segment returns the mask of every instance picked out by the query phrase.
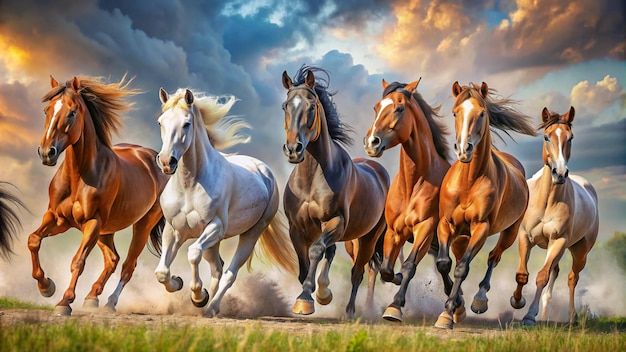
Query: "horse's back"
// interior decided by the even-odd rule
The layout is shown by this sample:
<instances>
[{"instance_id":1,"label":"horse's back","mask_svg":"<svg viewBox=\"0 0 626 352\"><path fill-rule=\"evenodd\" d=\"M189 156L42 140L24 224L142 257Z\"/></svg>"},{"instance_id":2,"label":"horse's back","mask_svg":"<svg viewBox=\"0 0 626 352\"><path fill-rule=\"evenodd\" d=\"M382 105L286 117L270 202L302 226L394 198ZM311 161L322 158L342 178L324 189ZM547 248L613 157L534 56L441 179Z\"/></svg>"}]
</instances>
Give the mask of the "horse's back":
<instances>
[{"instance_id":1,"label":"horse's back","mask_svg":"<svg viewBox=\"0 0 626 352\"><path fill-rule=\"evenodd\" d=\"M388 173L384 167L379 163L373 160L364 158L354 158L353 161L354 164L359 173L369 175L375 177L381 186L384 191L386 196L389 189L390 183L390 178Z\"/></svg>"}]
</instances>

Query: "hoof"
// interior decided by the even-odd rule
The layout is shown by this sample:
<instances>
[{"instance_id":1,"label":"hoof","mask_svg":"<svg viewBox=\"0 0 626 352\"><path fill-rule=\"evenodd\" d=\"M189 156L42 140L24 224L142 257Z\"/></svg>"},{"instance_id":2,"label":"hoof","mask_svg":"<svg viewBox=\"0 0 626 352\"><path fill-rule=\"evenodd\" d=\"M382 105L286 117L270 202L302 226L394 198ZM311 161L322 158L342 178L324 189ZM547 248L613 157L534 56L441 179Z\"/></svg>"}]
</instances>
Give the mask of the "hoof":
<instances>
[{"instance_id":1,"label":"hoof","mask_svg":"<svg viewBox=\"0 0 626 352\"><path fill-rule=\"evenodd\" d=\"M472 311L477 314L481 314L487 311L488 309L488 301L486 298L482 299L484 298L475 297L472 303L471 308Z\"/></svg>"},{"instance_id":2,"label":"hoof","mask_svg":"<svg viewBox=\"0 0 626 352\"><path fill-rule=\"evenodd\" d=\"M94 310L98 308L99 306L99 299L97 298L85 298L83 305L83 308L90 310Z\"/></svg>"},{"instance_id":3,"label":"hoof","mask_svg":"<svg viewBox=\"0 0 626 352\"><path fill-rule=\"evenodd\" d=\"M106 312L111 313L116 313L116 311L115 304L109 303L107 303L103 308Z\"/></svg>"},{"instance_id":4,"label":"hoof","mask_svg":"<svg viewBox=\"0 0 626 352\"><path fill-rule=\"evenodd\" d=\"M203 316L210 318L216 317L218 314L220 309L210 306L203 312Z\"/></svg>"},{"instance_id":5,"label":"hoof","mask_svg":"<svg viewBox=\"0 0 626 352\"><path fill-rule=\"evenodd\" d=\"M536 321L535 318L526 316L522 319L522 325L527 326L534 326L536 325Z\"/></svg>"},{"instance_id":6,"label":"hoof","mask_svg":"<svg viewBox=\"0 0 626 352\"><path fill-rule=\"evenodd\" d=\"M183 286L183 279L178 276L174 276L173 275L172 280L176 282L175 287L171 289L170 288L166 286L167 291L170 292L175 292L181 290Z\"/></svg>"},{"instance_id":7,"label":"hoof","mask_svg":"<svg viewBox=\"0 0 626 352\"><path fill-rule=\"evenodd\" d=\"M454 323L459 323L463 321L466 317L466 310L464 306L459 306L455 311L453 315L453 319Z\"/></svg>"},{"instance_id":8,"label":"hoof","mask_svg":"<svg viewBox=\"0 0 626 352\"><path fill-rule=\"evenodd\" d=\"M57 316L70 316L72 311L71 307L68 305L69 306L56 305L54 309L53 314Z\"/></svg>"},{"instance_id":9,"label":"hoof","mask_svg":"<svg viewBox=\"0 0 626 352\"><path fill-rule=\"evenodd\" d=\"M203 299L199 301L195 301L192 295L191 300L193 304L193 305L199 308L205 307L208 302L210 297L208 291L205 289L202 290Z\"/></svg>"},{"instance_id":10,"label":"hoof","mask_svg":"<svg viewBox=\"0 0 626 352\"><path fill-rule=\"evenodd\" d=\"M388 321L397 322L402 322L402 312L400 308L390 305L385 310L382 317L386 320Z\"/></svg>"},{"instance_id":11,"label":"hoof","mask_svg":"<svg viewBox=\"0 0 626 352\"><path fill-rule=\"evenodd\" d=\"M312 301L301 299L297 299L292 308L292 312L295 314L302 315L308 315L313 314L315 310L314 307L314 302Z\"/></svg>"},{"instance_id":12,"label":"hoof","mask_svg":"<svg viewBox=\"0 0 626 352\"><path fill-rule=\"evenodd\" d=\"M526 303L526 301L524 297L522 296L520 300L518 301L517 302L513 296L511 296L510 301L511 306L516 309L520 309L524 307Z\"/></svg>"},{"instance_id":13,"label":"hoof","mask_svg":"<svg viewBox=\"0 0 626 352\"><path fill-rule=\"evenodd\" d=\"M50 297L55 293L56 289L56 288L55 284L53 280L49 278L47 278L47 281L48 287L45 289L38 288L42 296L46 297Z\"/></svg>"},{"instance_id":14,"label":"hoof","mask_svg":"<svg viewBox=\"0 0 626 352\"><path fill-rule=\"evenodd\" d=\"M325 290L329 293L325 296L327 297L322 297L318 294L316 292L316 300L319 304L323 305L327 305L330 304L333 298L332 291L328 289Z\"/></svg>"},{"instance_id":15,"label":"hoof","mask_svg":"<svg viewBox=\"0 0 626 352\"><path fill-rule=\"evenodd\" d=\"M439 316L434 326L436 328L448 330L452 330L453 328L454 323L453 319L447 311L443 311Z\"/></svg>"}]
</instances>

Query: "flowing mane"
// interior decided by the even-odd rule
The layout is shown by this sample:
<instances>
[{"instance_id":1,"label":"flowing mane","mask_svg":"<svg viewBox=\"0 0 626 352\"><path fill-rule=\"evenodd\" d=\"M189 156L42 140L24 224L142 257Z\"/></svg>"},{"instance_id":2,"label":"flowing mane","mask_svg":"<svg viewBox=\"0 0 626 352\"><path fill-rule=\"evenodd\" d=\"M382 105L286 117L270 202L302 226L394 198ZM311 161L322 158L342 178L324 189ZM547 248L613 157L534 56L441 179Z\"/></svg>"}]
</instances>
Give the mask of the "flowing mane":
<instances>
[{"instance_id":1,"label":"flowing mane","mask_svg":"<svg viewBox=\"0 0 626 352\"><path fill-rule=\"evenodd\" d=\"M353 138L348 134L353 132L352 128L341 121L335 104L332 97L336 92L329 92L330 76L326 70L316 67L303 65L296 73L294 79L294 85L297 86L304 84L307 72L312 71L316 76L314 89L324 110L329 133L332 139L346 146L353 145Z\"/></svg>"},{"instance_id":2,"label":"flowing mane","mask_svg":"<svg viewBox=\"0 0 626 352\"><path fill-rule=\"evenodd\" d=\"M493 133L502 139L496 130L502 131L514 141L513 137L508 133L511 131L530 136L536 136L535 128L532 126L530 117L514 109L512 105L518 103L514 100L496 96L496 90L489 88L489 93L485 99L480 92L480 86L471 82L469 86L463 86L461 92L457 97L455 103L455 107L471 97L477 99L481 106L485 107L488 113L489 124Z\"/></svg>"},{"instance_id":3,"label":"flowing mane","mask_svg":"<svg viewBox=\"0 0 626 352\"><path fill-rule=\"evenodd\" d=\"M193 105L200 116L203 122L212 145L215 149L222 150L240 144L248 143L251 137L239 133L244 129L250 128L250 125L241 119L227 115L230 110L237 100L235 96L210 96L198 91L193 91L194 99ZM185 110L189 108L184 99L186 89L178 89L167 101L162 107L162 111L168 110L174 107L178 107Z\"/></svg>"},{"instance_id":4,"label":"flowing mane","mask_svg":"<svg viewBox=\"0 0 626 352\"><path fill-rule=\"evenodd\" d=\"M440 111L441 106L431 107L424 99L421 94L416 91L411 95L414 97L427 120L433 139L434 144L437 152L444 160L448 160L449 150L449 146L446 139L449 134L447 127L441 121L437 121L434 117L441 118ZM394 91L398 91L404 94L408 98L410 93L403 88L406 87L406 83L391 82L383 92L383 98Z\"/></svg>"},{"instance_id":5,"label":"flowing mane","mask_svg":"<svg viewBox=\"0 0 626 352\"><path fill-rule=\"evenodd\" d=\"M102 77L90 77L84 76L78 77L80 88L78 92L83 99L92 119L96 134L101 142L111 148L111 136L113 132L117 133L121 124L121 120L120 113L129 110L134 104L125 101L125 98L133 95L140 94L139 90L128 88L133 79L127 79L125 74L120 81L115 83L104 83ZM42 98L42 102L46 102L63 93L72 87L72 80L68 80L65 85L61 84L50 91Z\"/></svg>"}]
</instances>

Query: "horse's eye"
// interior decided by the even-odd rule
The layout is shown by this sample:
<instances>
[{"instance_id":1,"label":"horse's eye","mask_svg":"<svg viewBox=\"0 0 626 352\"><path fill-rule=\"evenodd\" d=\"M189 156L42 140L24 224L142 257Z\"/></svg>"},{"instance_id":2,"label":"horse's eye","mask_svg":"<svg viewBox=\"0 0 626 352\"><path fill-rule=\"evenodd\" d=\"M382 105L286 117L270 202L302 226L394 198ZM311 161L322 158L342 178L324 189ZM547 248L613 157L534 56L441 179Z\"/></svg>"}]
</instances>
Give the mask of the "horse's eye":
<instances>
[{"instance_id":1,"label":"horse's eye","mask_svg":"<svg viewBox=\"0 0 626 352\"><path fill-rule=\"evenodd\" d=\"M479 115L480 118L484 117L484 111L481 111Z\"/></svg>"},{"instance_id":2,"label":"horse's eye","mask_svg":"<svg viewBox=\"0 0 626 352\"><path fill-rule=\"evenodd\" d=\"M190 122L186 122L183 124L183 128L186 129L190 127L191 123Z\"/></svg>"},{"instance_id":3,"label":"horse's eye","mask_svg":"<svg viewBox=\"0 0 626 352\"><path fill-rule=\"evenodd\" d=\"M76 112L74 111L70 111L68 115L68 119L72 119L76 116Z\"/></svg>"},{"instance_id":4,"label":"horse's eye","mask_svg":"<svg viewBox=\"0 0 626 352\"><path fill-rule=\"evenodd\" d=\"M404 105L400 105L396 107L395 112L398 113L402 113L404 110Z\"/></svg>"},{"instance_id":5,"label":"horse's eye","mask_svg":"<svg viewBox=\"0 0 626 352\"><path fill-rule=\"evenodd\" d=\"M547 142L549 142L549 137L546 135L544 135L544 140Z\"/></svg>"},{"instance_id":6,"label":"horse's eye","mask_svg":"<svg viewBox=\"0 0 626 352\"><path fill-rule=\"evenodd\" d=\"M456 117L456 113L454 111L453 113L453 117Z\"/></svg>"}]
</instances>

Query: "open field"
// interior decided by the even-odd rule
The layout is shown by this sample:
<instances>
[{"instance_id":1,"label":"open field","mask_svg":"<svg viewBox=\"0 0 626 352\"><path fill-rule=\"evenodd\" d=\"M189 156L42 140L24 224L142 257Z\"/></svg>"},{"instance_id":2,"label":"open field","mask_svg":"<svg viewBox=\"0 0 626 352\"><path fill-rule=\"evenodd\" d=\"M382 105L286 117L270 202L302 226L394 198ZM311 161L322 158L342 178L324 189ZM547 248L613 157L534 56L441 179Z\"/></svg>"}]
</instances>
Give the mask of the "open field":
<instances>
[{"instance_id":1,"label":"open field","mask_svg":"<svg viewBox=\"0 0 626 352\"><path fill-rule=\"evenodd\" d=\"M272 351L343 351L382 350L386 352L419 350L424 351L524 351L533 350L556 351L618 351L626 349L626 318L598 319L583 321L573 327L562 324L546 324L533 328L523 328L514 324L510 328L502 329L497 322L476 320L465 322L453 331L449 332L432 328L432 321L399 325L388 323L370 324L329 319L263 318L252 320L219 318L211 319L195 316L174 315L110 314L99 311L94 313L78 311L70 318L52 316L48 307L35 306L10 299L0 299L0 351L61 351L97 350L172 351L190 350L217 351L265 350Z\"/></svg>"}]
</instances>

